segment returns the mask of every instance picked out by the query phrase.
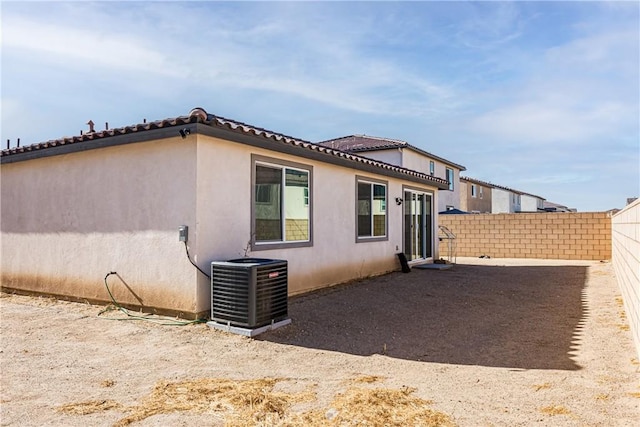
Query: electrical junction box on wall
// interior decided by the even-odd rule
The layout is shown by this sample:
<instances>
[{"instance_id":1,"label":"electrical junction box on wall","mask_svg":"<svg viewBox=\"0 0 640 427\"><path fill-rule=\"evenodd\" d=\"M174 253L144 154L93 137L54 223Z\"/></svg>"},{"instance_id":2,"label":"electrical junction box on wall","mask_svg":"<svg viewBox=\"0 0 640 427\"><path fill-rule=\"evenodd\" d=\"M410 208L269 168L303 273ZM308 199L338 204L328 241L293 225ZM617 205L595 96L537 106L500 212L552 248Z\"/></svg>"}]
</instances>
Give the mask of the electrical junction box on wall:
<instances>
[{"instance_id":1,"label":"electrical junction box on wall","mask_svg":"<svg viewBox=\"0 0 640 427\"><path fill-rule=\"evenodd\" d=\"M179 227L179 241L183 242L187 242L188 238L188 226L184 225L183 225Z\"/></svg>"}]
</instances>

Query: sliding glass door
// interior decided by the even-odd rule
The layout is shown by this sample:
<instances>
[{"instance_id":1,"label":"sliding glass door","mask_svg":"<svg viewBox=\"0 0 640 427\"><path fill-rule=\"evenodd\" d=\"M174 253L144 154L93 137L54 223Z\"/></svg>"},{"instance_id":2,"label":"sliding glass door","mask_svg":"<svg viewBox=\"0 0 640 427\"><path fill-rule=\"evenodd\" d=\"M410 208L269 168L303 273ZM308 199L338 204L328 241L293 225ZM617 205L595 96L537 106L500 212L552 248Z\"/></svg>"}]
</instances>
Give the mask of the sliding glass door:
<instances>
[{"instance_id":1,"label":"sliding glass door","mask_svg":"<svg viewBox=\"0 0 640 427\"><path fill-rule=\"evenodd\" d=\"M406 190L404 194L404 251L409 261L429 258L432 257L433 246L432 196L428 193Z\"/></svg>"}]
</instances>

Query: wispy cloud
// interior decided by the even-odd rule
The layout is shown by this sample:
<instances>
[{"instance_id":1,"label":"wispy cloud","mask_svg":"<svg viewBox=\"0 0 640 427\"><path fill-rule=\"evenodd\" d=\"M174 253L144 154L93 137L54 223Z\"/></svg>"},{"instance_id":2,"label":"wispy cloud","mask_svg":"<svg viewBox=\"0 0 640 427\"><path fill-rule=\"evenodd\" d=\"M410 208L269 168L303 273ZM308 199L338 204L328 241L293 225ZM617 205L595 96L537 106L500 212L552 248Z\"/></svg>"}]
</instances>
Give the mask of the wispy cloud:
<instances>
[{"instance_id":1,"label":"wispy cloud","mask_svg":"<svg viewBox=\"0 0 640 427\"><path fill-rule=\"evenodd\" d=\"M4 2L2 13L2 139L20 137L30 142L76 133L79 124L99 116L115 125L182 114L199 104L211 111L308 139L322 139L358 132L403 139L468 167L471 175L508 186L525 185L524 191L543 193L544 186L599 184L592 171L596 158L620 165L622 159L631 159L624 167L637 174L640 106L638 5L582 2L346 2L76 2L30 3ZM33 126L30 114L39 117L39 126ZM620 158L609 157L611 152L622 153Z\"/></svg>"},{"instance_id":2,"label":"wispy cloud","mask_svg":"<svg viewBox=\"0 0 640 427\"><path fill-rule=\"evenodd\" d=\"M35 52L41 56L44 61L54 62L72 67L99 67L107 69L121 69L130 71L159 74L169 77L179 76L181 71L172 67L168 57L150 47L145 45L145 41L128 35L111 34L102 34L89 28L84 29L57 25L39 21L18 18L10 20L3 24L3 49L14 49L20 51L24 54L31 55Z\"/></svg>"}]
</instances>

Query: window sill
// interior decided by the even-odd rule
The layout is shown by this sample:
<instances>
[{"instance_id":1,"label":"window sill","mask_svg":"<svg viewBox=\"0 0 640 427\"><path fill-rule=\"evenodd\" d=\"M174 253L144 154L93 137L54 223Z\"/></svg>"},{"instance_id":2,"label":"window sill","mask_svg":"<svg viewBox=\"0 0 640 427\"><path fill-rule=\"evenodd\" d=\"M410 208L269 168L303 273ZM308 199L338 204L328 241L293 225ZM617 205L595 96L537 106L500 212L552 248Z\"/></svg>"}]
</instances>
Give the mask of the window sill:
<instances>
[{"instance_id":1,"label":"window sill","mask_svg":"<svg viewBox=\"0 0 640 427\"><path fill-rule=\"evenodd\" d=\"M286 242L260 243L252 242L251 251L258 251L280 249L298 248L305 247L312 247L314 242L310 241L298 241Z\"/></svg>"}]
</instances>

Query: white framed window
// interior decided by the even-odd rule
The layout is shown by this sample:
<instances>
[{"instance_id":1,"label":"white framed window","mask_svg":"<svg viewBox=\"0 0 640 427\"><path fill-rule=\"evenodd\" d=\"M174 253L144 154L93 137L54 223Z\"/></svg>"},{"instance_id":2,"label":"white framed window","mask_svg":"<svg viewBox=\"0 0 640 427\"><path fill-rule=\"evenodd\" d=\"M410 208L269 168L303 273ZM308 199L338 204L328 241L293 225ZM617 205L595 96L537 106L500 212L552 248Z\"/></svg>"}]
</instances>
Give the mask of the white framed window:
<instances>
[{"instance_id":1,"label":"white framed window","mask_svg":"<svg viewBox=\"0 0 640 427\"><path fill-rule=\"evenodd\" d=\"M483 197L483 188L481 185L479 188L479 198L482 199Z\"/></svg>"},{"instance_id":2,"label":"white framed window","mask_svg":"<svg viewBox=\"0 0 640 427\"><path fill-rule=\"evenodd\" d=\"M452 191L454 190L454 173L453 169L449 168L446 168L446 179L449 183L449 190Z\"/></svg>"},{"instance_id":3,"label":"white framed window","mask_svg":"<svg viewBox=\"0 0 640 427\"><path fill-rule=\"evenodd\" d=\"M477 196L477 188L475 184L472 184L471 187L471 196L472 198L476 198Z\"/></svg>"},{"instance_id":4,"label":"white framed window","mask_svg":"<svg viewBox=\"0 0 640 427\"><path fill-rule=\"evenodd\" d=\"M430 161L429 163L429 167L430 175L433 176L435 175L435 163L434 161Z\"/></svg>"},{"instance_id":5,"label":"white framed window","mask_svg":"<svg viewBox=\"0 0 640 427\"><path fill-rule=\"evenodd\" d=\"M386 182L362 177L356 177L356 242L379 240L387 240L387 230L388 226L387 217L387 199L388 195Z\"/></svg>"},{"instance_id":6,"label":"white framed window","mask_svg":"<svg viewBox=\"0 0 640 427\"><path fill-rule=\"evenodd\" d=\"M252 250L269 249L280 247L303 246L311 246L312 242L311 207L312 203L311 184L313 167L254 155L252 159L252 180L253 192L251 207L252 226L251 231Z\"/></svg>"}]
</instances>

